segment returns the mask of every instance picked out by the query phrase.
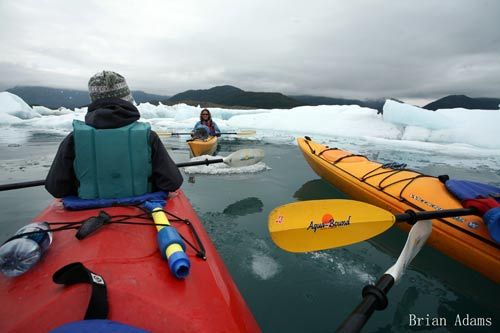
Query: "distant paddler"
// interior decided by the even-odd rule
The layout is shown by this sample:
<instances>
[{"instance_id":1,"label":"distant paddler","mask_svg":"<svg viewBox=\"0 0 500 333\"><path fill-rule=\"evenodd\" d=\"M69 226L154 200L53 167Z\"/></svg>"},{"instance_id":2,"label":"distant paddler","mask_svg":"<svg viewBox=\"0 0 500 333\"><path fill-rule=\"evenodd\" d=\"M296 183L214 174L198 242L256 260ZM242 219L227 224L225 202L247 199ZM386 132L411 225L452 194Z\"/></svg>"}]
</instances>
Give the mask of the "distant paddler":
<instances>
[{"instance_id":1,"label":"distant paddler","mask_svg":"<svg viewBox=\"0 0 500 333\"><path fill-rule=\"evenodd\" d=\"M200 121L197 122L191 134L192 139L187 141L191 151L191 155L194 157L204 155L212 155L217 149L217 139L221 134L221 133L216 123L212 120L211 115L208 109L203 109L200 114Z\"/></svg>"},{"instance_id":2,"label":"distant paddler","mask_svg":"<svg viewBox=\"0 0 500 333\"><path fill-rule=\"evenodd\" d=\"M197 133L206 132L206 135L220 137L221 133L217 125L212 119L211 114L209 110L205 108L201 111L200 115L200 119L201 120L196 123L192 132L192 138L196 138ZM203 129L206 131L201 131L198 129Z\"/></svg>"}]
</instances>

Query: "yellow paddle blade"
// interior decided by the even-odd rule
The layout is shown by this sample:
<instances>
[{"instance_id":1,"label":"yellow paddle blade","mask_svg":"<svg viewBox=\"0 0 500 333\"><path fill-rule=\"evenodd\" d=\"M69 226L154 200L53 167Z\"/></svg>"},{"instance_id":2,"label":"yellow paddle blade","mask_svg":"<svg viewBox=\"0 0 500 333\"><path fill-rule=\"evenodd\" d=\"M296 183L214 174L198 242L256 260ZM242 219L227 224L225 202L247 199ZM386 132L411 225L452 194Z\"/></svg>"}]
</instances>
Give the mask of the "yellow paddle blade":
<instances>
[{"instance_id":1,"label":"yellow paddle blade","mask_svg":"<svg viewBox=\"0 0 500 333\"><path fill-rule=\"evenodd\" d=\"M373 237L385 231L395 223L395 216L390 212L375 206L361 202L350 200L333 199L329 200L320 200L304 201L287 204L276 208L270 213L268 220L268 229L272 239L277 246L289 252L306 252L339 247L359 242Z\"/></svg>"},{"instance_id":2,"label":"yellow paddle blade","mask_svg":"<svg viewBox=\"0 0 500 333\"><path fill-rule=\"evenodd\" d=\"M256 131L254 130L244 130L234 133L239 136L251 136L256 134Z\"/></svg>"}]
</instances>

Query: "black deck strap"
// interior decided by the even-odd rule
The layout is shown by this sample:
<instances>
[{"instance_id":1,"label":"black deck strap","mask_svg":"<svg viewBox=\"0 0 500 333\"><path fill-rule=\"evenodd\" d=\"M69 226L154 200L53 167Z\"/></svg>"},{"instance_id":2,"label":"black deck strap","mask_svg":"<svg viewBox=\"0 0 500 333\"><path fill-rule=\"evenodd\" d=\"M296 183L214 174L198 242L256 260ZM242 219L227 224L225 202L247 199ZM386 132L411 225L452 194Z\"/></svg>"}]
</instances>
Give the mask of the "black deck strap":
<instances>
[{"instance_id":1,"label":"black deck strap","mask_svg":"<svg viewBox=\"0 0 500 333\"><path fill-rule=\"evenodd\" d=\"M396 184L409 180L413 180L414 178L419 176L420 175L405 178L398 180L391 182L393 183L389 183L386 185L382 185L383 183L393 176L402 172L403 171L407 171L409 170L400 169L394 170L396 169L391 169L385 177L380 180L378 186L381 190L383 190L387 187Z\"/></svg>"},{"instance_id":2,"label":"black deck strap","mask_svg":"<svg viewBox=\"0 0 500 333\"><path fill-rule=\"evenodd\" d=\"M372 170L366 173L359 179L363 182L369 178L381 175L387 173L389 173L394 170L386 170L379 173L373 173L376 171L382 169L393 168L397 169L398 168L402 168L406 167L406 163L389 162L391 163L387 163L380 165Z\"/></svg>"},{"instance_id":3,"label":"black deck strap","mask_svg":"<svg viewBox=\"0 0 500 333\"><path fill-rule=\"evenodd\" d=\"M305 142L308 146L312 154L315 154L316 152L311 146L309 142L311 140L310 138L306 136L305 138L306 140Z\"/></svg>"},{"instance_id":4,"label":"black deck strap","mask_svg":"<svg viewBox=\"0 0 500 333\"><path fill-rule=\"evenodd\" d=\"M391 169L389 170L384 170L378 173L374 173L375 171L384 169L382 167L382 166L377 167L377 168L370 171L360 178L361 181L365 181L370 178L387 174L392 174L388 176L390 176L394 173L400 171ZM372 173L374 174L371 174ZM385 178L384 179L385 181Z\"/></svg>"},{"instance_id":5,"label":"black deck strap","mask_svg":"<svg viewBox=\"0 0 500 333\"><path fill-rule=\"evenodd\" d=\"M382 168L384 166L381 166L383 165L379 166L366 173L359 179L364 182L365 180L366 179L370 177L369 175ZM373 176L377 175L379 174L376 174ZM384 172L386 172L385 170Z\"/></svg>"},{"instance_id":6,"label":"black deck strap","mask_svg":"<svg viewBox=\"0 0 500 333\"><path fill-rule=\"evenodd\" d=\"M73 262L61 268L53 274L53 280L56 284L71 285L79 283L89 283L92 287L92 292L91 296L84 319L86 320L91 319L107 319L108 311L107 289L103 277L89 270L80 262Z\"/></svg>"},{"instance_id":7,"label":"black deck strap","mask_svg":"<svg viewBox=\"0 0 500 333\"><path fill-rule=\"evenodd\" d=\"M447 175L440 175L437 177L444 185L446 182L447 181L451 178Z\"/></svg>"},{"instance_id":8,"label":"black deck strap","mask_svg":"<svg viewBox=\"0 0 500 333\"><path fill-rule=\"evenodd\" d=\"M369 161L369 160L366 156L359 154L352 154L348 155L341 157L336 160L332 162L329 162L335 165L336 164L347 158L354 157L362 157Z\"/></svg>"},{"instance_id":9,"label":"black deck strap","mask_svg":"<svg viewBox=\"0 0 500 333\"><path fill-rule=\"evenodd\" d=\"M333 147L334 148L326 147L328 148L323 150L318 154L316 155L320 157L323 153L324 153L328 151L337 150L339 150L339 148Z\"/></svg>"},{"instance_id":10,"label":"black deck strap","mask_svg":"<svg viewBox=\"0 0 500 333\"><path fill-rule=\"evenodd\" d=\"M400 181L402 181L409 180L407 184L403 186L403 187L400 192L399 197L401 201L405 200L407 200L403 198L403 193L409 185L413 183L416 179L423 178L436 178L432 176L428 176L423 174L419 174L411 179L404 179Z\"/></svg>"},{"instance_id":11,"label":"black deck strap","mask_svg":"<svg viewBox=\"0 0 500 333\"><path fill-rule=\"evenodd\" d=\"M406 184L401 192L410 184L417 179L422 178L436 178L433 176L428 176L423 174L417 173L417 175L405 178L399 179L385 185L381 185L391 177L399 173L404 171L411 172L415 173L416 172L408 169L402 169L400 170L390 170L394 172L389 174L380 181L378 185L381 190L383 190L390 186L401 183L407 181L409 182Z\"/></svg>"}]
</instances>

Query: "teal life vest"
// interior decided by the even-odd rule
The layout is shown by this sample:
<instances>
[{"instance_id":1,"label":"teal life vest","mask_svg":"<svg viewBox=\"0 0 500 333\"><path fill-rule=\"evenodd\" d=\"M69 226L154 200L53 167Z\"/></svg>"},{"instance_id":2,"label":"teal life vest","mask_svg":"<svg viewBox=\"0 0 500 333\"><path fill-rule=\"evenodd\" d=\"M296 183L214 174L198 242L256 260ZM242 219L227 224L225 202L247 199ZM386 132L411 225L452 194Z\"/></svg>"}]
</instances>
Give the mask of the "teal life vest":
<instances>
[{"instance_id":1,"label":"teal life vest","mask_svg":"<svg viewBox=\"0 0 500 333\"><path fill-rule=\"evenodd\" d=\"M105 199L135 196L151 192L152 186L150 179L152 173L151 150L149 141L150 133L150 124L137 122L119 128L109 129L96 129L87 125L83 121L73 120L73 131L75 150L74 170L79 183L78 196L83 199L92 199L101 198Z\"/></svg>"}]
</instances>

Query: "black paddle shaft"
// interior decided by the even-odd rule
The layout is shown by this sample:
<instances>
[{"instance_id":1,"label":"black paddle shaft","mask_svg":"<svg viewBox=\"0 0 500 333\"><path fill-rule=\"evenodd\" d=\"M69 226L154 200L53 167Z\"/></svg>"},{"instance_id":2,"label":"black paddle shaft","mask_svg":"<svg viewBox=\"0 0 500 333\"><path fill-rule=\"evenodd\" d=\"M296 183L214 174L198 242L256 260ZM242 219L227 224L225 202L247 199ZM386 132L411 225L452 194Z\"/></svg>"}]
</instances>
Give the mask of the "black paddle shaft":
<instances>
[{"instance_id":1,"label":"black paddle shaft","mask_svg":"<svg viewBox=\"0 0 500 333\"><path fill-rule=\"evenodd\" d=\"M475 215L479 214L478 210L474 208L460 208L456 209L451 209L431 211L422 211L416 212L409 210L404 213L395 215L396 222L407 222L413 224L417 221L424 220L428 220L440 218L445 218L458 216L471 215Z\"/></svg>"},{"instance_id":2,"label":"black paddle shaft","mask_svg":"<svg viewBox=\"0 0 500 333\"><path fill-rule=\"evenodd\" d=\"M8 184L0 185L0 191L4 191L23 188L41 186L45 184L45 180L36 180L38 181L33 181L23 182Z\"/></svg>"},{"instance_id":3,"label":"black paddle shaft","mask_svg":"<svg viewBox=\"0 0 500 333\"><path fill-rule=\"evenodd\" d=\"M194 134L190 132L188 133L171 133L172 136L189 135ZM222 134L227 135L232 134L236 135L240 133L236 132L221 132L223 133L219 133L217 134Z\"/></svg>"},{"instance_id":4,"label":"black paddle shaft","mask_svg":"<svg viewBox=\"0 0 500 333\"><path fill-rule=\"evenodd\" d=\"M389 274L385 274L377 281L376 285L368 285L364 287L362 292L363 300L342 324L337 331L339 333L345 333L360 332L362 328L371 316L375 310L382 310L386 308L388 304L387 294L394 283L394 278Z\"/></svg>"},{"instance_id":5,"label":"black paddle shaft","mask_svg":"<svg viewBox=\"0 0 500 333\"><path fill-rule=\"evenodd\" d=\"M4 191L16 189L20 189L24 188L40 186L45 185L45 180L39 180L35 181L32 181L15 183L0 185L0 191ZM190 166L207 165L217 163L224 163L224 159L212 159L211 160L207 159L200 161L195 161L179 163L175 163L177 167L185 167Z\"/></svg>"},{"instance_id":6,"label":"black paddle shaft","mask_svg":"<svg viewBox=\"0 0 500 333\"><path fill-rule=\"evenodd\" d=\"M222 159L210 159L212 160L207 159L199 161L195 161L179 163L176 164L178 168L179 167L195 166L202 165L207 165L211 164L224 162L225 161L221 158Z\"/></svg>"},{"instance_id":7,"label":"black paddle shaft","mask_svg":"<svg viewBox=\"0 0 500 333\"><path fill-rule=\"evenodd\" d=\"M375 310L382 310L386 308L388 304L387 294L394 283L394 279L390 274L385 274L377 281L376 285L369 285L365 286L362 293L363 297L362 301L338 329L337 332L345 333L360 332L363 327L371 316ZM476 215L480 212L474 208L461 208L459 209L454 209L431 211L423 211L417 212L409 210L401 214L395 215L396 222L407 222L411 224L421 220L430 220L440 218L445 218L457 216L472 215Z\"/></svg>"}]
</instances>

